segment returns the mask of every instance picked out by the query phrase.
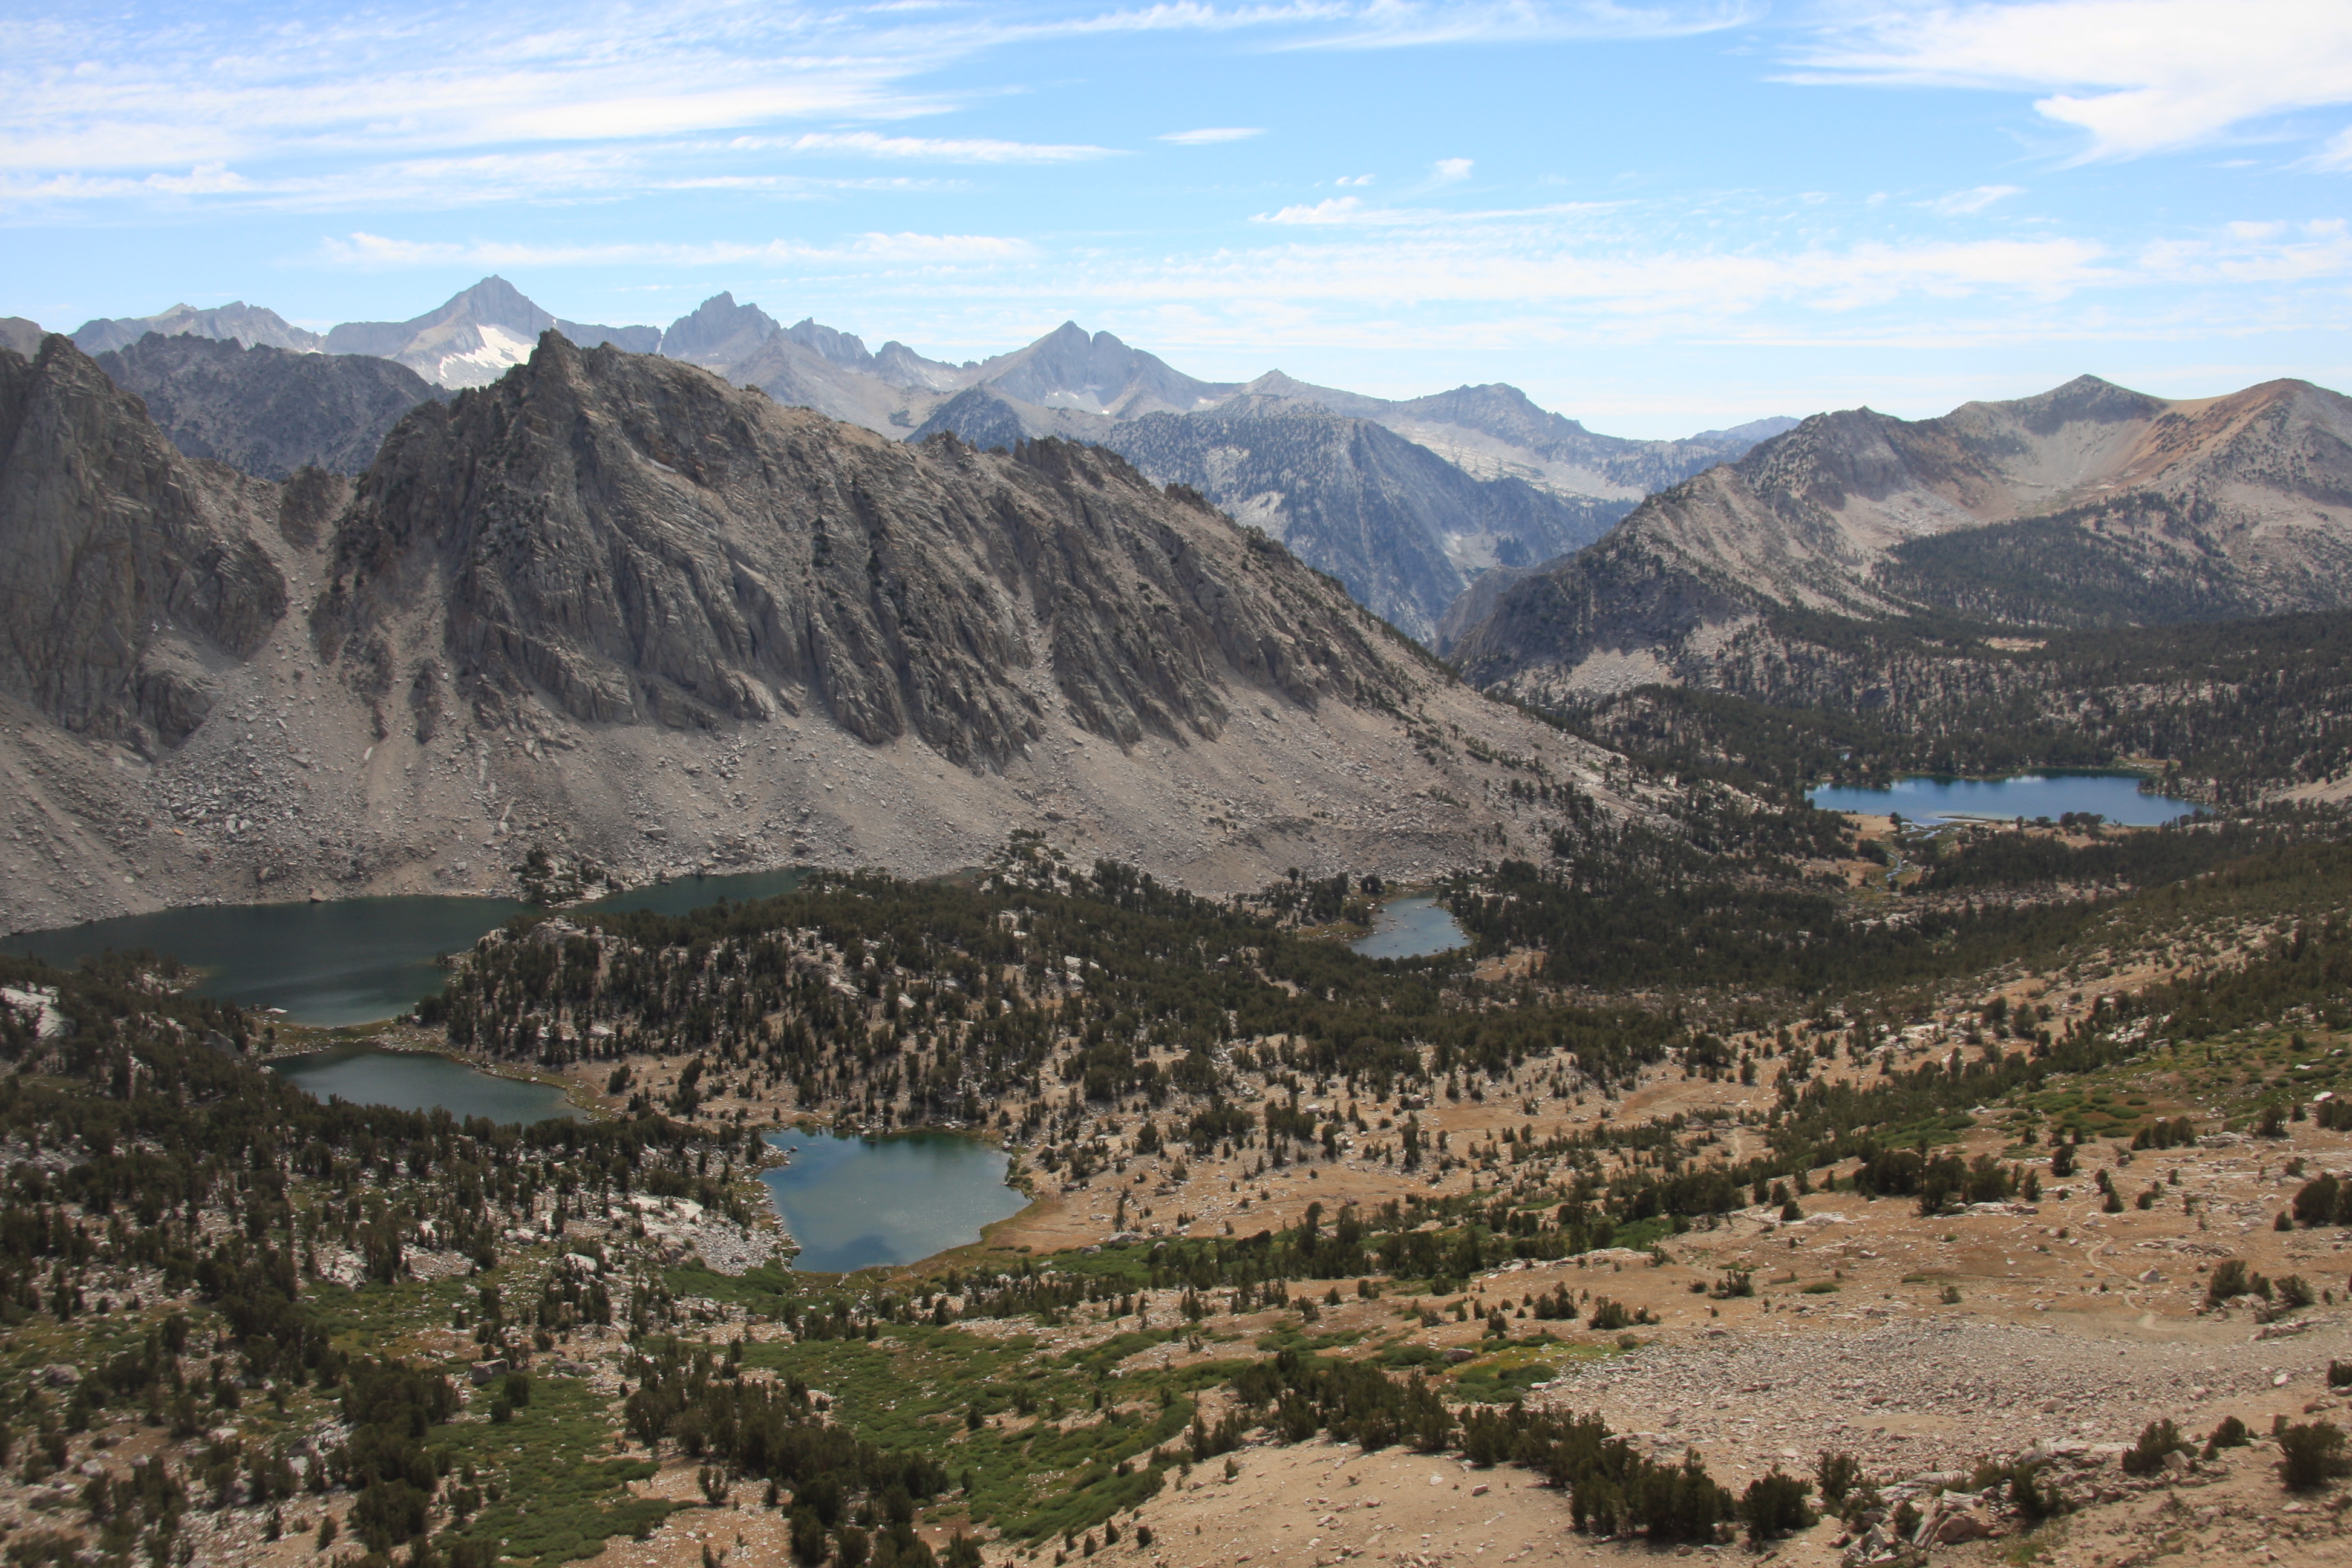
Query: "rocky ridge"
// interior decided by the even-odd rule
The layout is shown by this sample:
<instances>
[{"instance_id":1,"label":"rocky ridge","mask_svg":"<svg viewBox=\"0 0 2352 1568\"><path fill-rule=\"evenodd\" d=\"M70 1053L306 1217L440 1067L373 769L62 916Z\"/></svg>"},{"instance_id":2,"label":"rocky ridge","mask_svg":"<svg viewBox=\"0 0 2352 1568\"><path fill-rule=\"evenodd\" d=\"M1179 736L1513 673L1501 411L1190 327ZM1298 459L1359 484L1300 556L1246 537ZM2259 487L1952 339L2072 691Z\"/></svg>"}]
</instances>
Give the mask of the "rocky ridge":
<instances>
[{"instance_id":1,"label":"rocky ridge","mask_svg":"<svg viewBox=\"0 0 2352 1568\"><path fill-rule=\"evenodd\" d=\"M1349 582L1363 603L1425 641L1465 586L1496 565L1528 566L1583 546L1652 489L1739 455L1777 420L1670 442L1616 440L1537 407L1514 387L1490 384L1397 403L1308 384L1275 371L1248 384L1200 381L1107 332L1090 332L1072 321L1007 354L959 364L929 359L896 341L870 352L859 338L806 318L791 326L723 291L663 329L597 326L561 321L494 276L407 322L346 322L320 338L243 307L89 324L83 348L128 350L142 332L270 343L357 362L389 357L445 389L484 385L526 358L538 334L551 328L584 347L604 342L689 362L772 397L913 442L947 430L984 449L1045 436L1112 447L1160 480L1179 480L1287 542L1304 560ZM373 406L343 412L331 395L312 412L323 427L298 446L335 455L326 467L353 469L384 427ZM210 424L274 426L287 422L268 388L252 387L240 409L222 401ZM191 448L240 463L238 442L190 429ZM251 461L291 468L284 442L254 448Z\"/></svg>"},{"instance_id":2,"label":"rocky ridge","mask_svg":"<svg viewBox=\"0 0 2352 1568\"><path fill-rule=\"evenodd\" d=\"M201 310L182 302L154 316L95 320L86 322L71 335L77 346L91 354L130 346L150 333L235 342L245 347L265 346L301 353L316 353L325 344L320 335L291 325L273 310L239 302Z\"/></svg>"},{"instance_id":3,"label":"rocky ridge","mask_svg":"<svg viewBox=\"0 0 2352 1568\"><path fill-rule=\"evenodd\" d=\"M58 337L32 363L0 353L0 506L24 562L0 698L2 925L23 928L188 902L334 892L503 889L527 847L641 880L665 874L814 861L930 874L982 862L1015 826L1206 889L1255 889L1287 868L1429 875L1540 832L1502 784L1512 765L1541 764L1622 812L1642 809L1607 785L1607 756L1473 694L1272 541L1146 480L1116 456L1044 442L996 456L945 440L911 447L793 408L686 364L547 339L500 384L411 412L358 486L321 474L277 486L176 451L131 397ZM54 560L74 561L89 584L49 583Z\"/></svg>"},{"instance_id":4,"label":"rocky ridge","mask_svg":"<svg viewBox=\"0 0 2352 1568\"><path fill-rule=\"evenodd\" d=\"M1243 521L1264 527L1305 559L1339 577L1357 599L1417 639L1430 643L1449 606L1487 571L1526 566L1578 550L1599 537L1632 503L1558 495L1515 476L1478 479L1433 451L1370 420L1345 416L1311 403L1247 395L1194 415L1155 414L1117 424L1097 437L1157 480L1189 485Z\"/></svg>"},{"instance_id":5,"label":"rocky ridge","mask_svg":"<svg viewBox=\"0 0 2352 1568\"><path fill-rule=\"evenodd\" d=\"M407 367L391 360L364 355L306 353L189 335L168 337L151 332L131 345L99 354L95 362L111 381L143 402L150 416L174 446L193 457L216 459L249 475L283 483L306 467L352 476L368 469L385 434L407 410L443 394Z\"/></svg>"},{"instance_id":6,"label":"rocky ridge","mask_svg":"<svg viewBox=\"0 0 2352 1568\"><path fill-rule=\"evenodd\" d=\"M33 362L0 350L0 616L9 633L0 650L0 687L64 728L151 754L176 743L205 721L216 685L211 671L255 654L289 606L278 488L177 451L148 418L145 408L61 337L50 336Z\"/></svg>"},{"instance_id":7,"label":"rocky ridge","mask_svg":"<svg viewBox=\"0 0 2352 1568\"><path fill-rule=\"evenodd\" d=\"M2033 399L1966 405L1943 418L1909 423L1864 409L1816 416L1729 463L1654 494L1598 545L1506 588L1451 650L1475 680L1549 701L1600 692L1635 679L1705 679L1716 649L1764 614L1787 609L1871 619L1926 612L2033 626L2145 624L2340 606L2352 593L2352 399L2300 383L2272 383L2218 399L2168 404L2086 376Z\"/></svg>"}]
</instances>

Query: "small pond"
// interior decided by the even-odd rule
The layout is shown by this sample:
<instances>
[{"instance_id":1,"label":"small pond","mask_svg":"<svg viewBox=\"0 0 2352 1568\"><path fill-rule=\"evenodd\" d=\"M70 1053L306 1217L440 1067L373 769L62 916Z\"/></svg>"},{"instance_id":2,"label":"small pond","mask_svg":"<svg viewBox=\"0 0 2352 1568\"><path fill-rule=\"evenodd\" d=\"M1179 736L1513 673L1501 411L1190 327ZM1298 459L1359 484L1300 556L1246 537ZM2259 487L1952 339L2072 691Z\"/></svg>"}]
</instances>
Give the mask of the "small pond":
<instances>
[{"instance_id":1,"label":"small pond","mask_svg":"<svg viewBox=\"0 0 2352 1568\"><path fill-rule=\"evenodd\" d=\"M273 1060L269 1065L281 1077L323 1101L332 1097L354 1103L383 1105L407 1110L446 1110L457 1118L482 1117L497 1122L530 1123L577 1114L561 1089L493 1075L438 1054L392 1051L372 1047L355 1046Z\"/></svg>"},{"instance_id":2,"label":"small pond","mask_svg":"<svg viewBox=\"0 0 2352 1568\"><path fill-rule=\"evenodd\" d=\"M1351 944L1353 952L1372 958L1396 958L1427 956L1467 945L1468 938L1453 917L1431 897L1396 899L1381 904L1375 914L1371 933Z\"/></svg>"},{"instance_id":3,"label":"small pond","mask_svg":"<svg viewBox=\"0 0 2352 1568\"><path fill-rule=\"evenodd\" d=\"M404 1012L445 984L437 956L465 952L482 935L531 907L515 900L479 897L410 896L178 909L6 937L0 949L69 967L87 955L146 949L175 957L203 972L202 993L247 1005L282 1008L291 1022L330 1027L377 1021ZM586 908L681 913L727 899L744 902L792 891L806 876L804 868L788 868L760 873L682 879L622 893Z\"/></svg>"},{"instance_id":4,"label":"small pond","mask_svg":"<svg viewBox=\"0 0 2352 1568\"><path fill-rule=\"evenodd\" d=\"M1899 814L1907 820L1927 822L1963 818L2054 820L2068 813L2095 813L2115 826L2155 826L2199 813L2193 803L2140 791L2141 774L2052 772L1990 781L1914 776L1883 790L1824 785L1809 793L1811 804L1823 810L1868 815Z\"/></svg>"},{"instance_id":5,"label":"small pond","mask_svg":"<svg viewBox=\"0 0 2352 1568\"><path fill-rule=\"evenodd\" d=\"M877 1265L908 1263L981 1239L982 1226L1019 1213L1028 1200L1004 1181L1010 1162L1004 1152L973 1139L941 1133L912 1133L878 1138L785 1130L766 1134L768 1143L791 1152L791 1164L761 1173L782 1225L801 1249L791 1264L795 1270L840 1273Z\"/></svg>"}]
</instances>

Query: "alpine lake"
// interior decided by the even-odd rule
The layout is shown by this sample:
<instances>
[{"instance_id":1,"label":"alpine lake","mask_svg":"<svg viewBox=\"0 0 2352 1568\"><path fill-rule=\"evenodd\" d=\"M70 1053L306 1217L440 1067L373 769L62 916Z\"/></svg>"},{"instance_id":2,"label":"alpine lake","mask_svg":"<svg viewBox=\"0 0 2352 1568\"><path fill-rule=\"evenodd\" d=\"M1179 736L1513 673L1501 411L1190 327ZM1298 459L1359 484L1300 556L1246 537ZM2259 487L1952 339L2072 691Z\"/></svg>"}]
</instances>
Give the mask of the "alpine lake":
<instances>
[{"instance_id":1,"label":"alpine lake","mask_svg":"<svg viewBox=\"0 0 2352 1568\"><path fill-rule=\"evenodd\" d=\"M1994 780L1925 777L1905 778L1884 789L1823 785L1809 792L1810 802L1819 809L1859 815L1899 815L1907 821L1927 824L1960 821L2014 822L2055 821L2069 814L2088 814L2117 826L2158 826L2200 813L2193 803L2145 791L2141 773L2049 772Z\"/></svg>"},{"instance_id":2,"label":"alpine lake","mask_svg":"<svg viewBox=\"0 0 2352 1568\"><path fill-rule=\"evenodd\" d=\"M0 950L68 965L107 951L166 952L198 969L205 994L269 1010L289 1023L331 1029L369 1025L405 1012L443 984L445 959L532 906L499 898L417 896L179 909L6 937ZM791 1160L761 1173L780 1218L801 1249L790 1267L830 1273L918 1260L979 1239L982 1226L1018 1213L1027 1199L1005 1181L1009 1162L1003 1150L948 1132L869 1138L785 1130L767 1135ZM561 1087L484 1072L448 1056L354 1042L270 1060L269 1068L318 1098L526 1124L580 1114ZM585 909L681 914L721 900L750 901L793 891L805 872L790 870L688 879L651 885L595 901Z\"/></svg>"},{"instance_id":3,"label":"alpine lake","mask_svg":"<svg viewBox=\"0 0 2352 1568\"><path fill-rule=\"evenodd\" d=\"M1387 900L1376 910L1371 932L1350 944L1353 952L1370 958L1405 958L1429 956L1467 945L1468 938L1451 914L1431 897L1409 897Z\"/></svg>"}]
</instances>

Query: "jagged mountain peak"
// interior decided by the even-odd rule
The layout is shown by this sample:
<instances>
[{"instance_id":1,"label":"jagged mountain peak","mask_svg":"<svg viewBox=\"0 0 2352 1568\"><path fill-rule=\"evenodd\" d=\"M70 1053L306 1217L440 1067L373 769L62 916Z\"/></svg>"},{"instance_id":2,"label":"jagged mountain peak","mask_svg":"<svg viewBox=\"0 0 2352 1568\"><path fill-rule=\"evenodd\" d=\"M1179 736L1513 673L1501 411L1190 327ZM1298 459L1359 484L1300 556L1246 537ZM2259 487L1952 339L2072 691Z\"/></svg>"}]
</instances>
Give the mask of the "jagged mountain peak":
<instances>
[{"instance_id":1,"label":"jagged mountain peak","mask_svg":"<svg viewBox=\"0 0 2352 1568\"><path fill-rule=\"evenodd\" d=\"M1047 440L996 458L949 441L908 446L773 401L679 362L578 348L551 332L516 372L456 405L420 408L394 431L340 530L330 593L317 607L319 635L357 689L383 695L444 681L494 709L541 700L582 722L650 721L682 728L763 720L812 706L873 745L911 734L967 768L997 769L1043 733L1045 716L1025 672L1046 668L1080 727L1118 742L1215 735L1238 687L1258 687L1299 704L1374 691L1402 679L1359 609L1286 553L1259 552L1226 520L1163 495L1115 455Z\"/></svg>"},{"instance_id":2,"label":"jagged mountain peak","mask_svg":"<svg viewBox=\"0 0 2352 1568\"><path fill-rule=\"evenodd\" d=\"M696 310L677 319L662 335L660 352L667 355L703 363L730 363L741 359L782 330L775 320L756 305L738 305L730 291L723 291L704 300Z\"/></svg>"},{"instance_id":3,"label":"jagged mountain peak","mask_svg":"<svg viewBox=\"0 0 2352 1568\"><path fill-rule=\"evenodd\" d=\"M457 294L437 310L422 318L423 324L436 324L463 313L477 321L533 331L533 336L553 323L553 316L537 305L503 277L493 273Z\"/></svg>"},{"instance_id":4,"label":"jagged mountain peak","mask_svg":"<svg viewBox=\"0 0 2352 1568\"><path fill-rule=\"evenodd\" d=\"M343 322L328 334L324 345L329 353L373 354L399 361L434 383L451 387L484 385L527 358L536 337L552 328L578 344L614 343L632 353L649 353L658 349L664 334L652 326L612 327L563 321L542 309L495 273L454 295L436 309L403 322Z\"/></svg>"},{"instance_id":5,"label":"jagged mountain peak","mask_svg":"<svg viewBox=\"0 0 2352 1568\"><path fill-rule=\"evenodd\" d=\"M982 363L976 380L1014 399L1037 405L1117 417L1132 417L1157 411L1188 412L1212 406L1239 390L1238 384L1206 384L1178 372L1156 356L1131 347L1108 331L1090 333L1074 321L1067 321L1019 351Z\"/></svg>"},{"instance_id":6,"label":"jagged mountain peak","mask_svg":"<svg viewBox=\"0 0 2352 1568\"><path fill-rule=\"evenodd\" d=\"M805 317L785 331L787 336L835 363L859 369L871 368L875 359L859 338L815 321L813 317Z\"/></svg>"},{"instance_id":7,"label":"jagged mountain peak","mask_svg":"<svg viewBox=\"0 0 2352 1568\"><path fill-rule=\"evenodd\" d=\"M811 860L929 876L979 862L1015 827L1219 893L1262 886L1285 868L1426 876L1484 856L1511 816L1483 758L1538 758L1610 798L1597 753L1465 689L1279 544L1145 477L1118 455L1047 437L992 456L947 439L909 447L663 357L577 347L550 332L499 381L406 414L358 485L310 468L281 487L174 450L141 403L60 336L31 360L0 350L0 763L26 787L43 834L6 843L5 924L56 923L169 901L475 889L531 844L593 858L628 880ZM133 357L391 374L399 367L151 336ZM1483 742L1436 757L1412 743L1422 724ZM159 841L159 815L188 827Z\"/></svg>"}]
</instances>

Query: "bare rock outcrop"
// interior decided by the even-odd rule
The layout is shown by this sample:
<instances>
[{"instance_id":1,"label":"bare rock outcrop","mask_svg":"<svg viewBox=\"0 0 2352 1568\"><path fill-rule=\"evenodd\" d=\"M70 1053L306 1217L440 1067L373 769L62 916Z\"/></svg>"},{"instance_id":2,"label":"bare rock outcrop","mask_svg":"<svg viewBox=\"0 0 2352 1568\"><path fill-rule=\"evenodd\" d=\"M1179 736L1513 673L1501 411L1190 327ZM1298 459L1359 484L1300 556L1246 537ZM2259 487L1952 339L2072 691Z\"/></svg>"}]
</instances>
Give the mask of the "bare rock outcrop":
<instances>
[{"instance_id":1,"label":"bare rock outcrop","mask_svg":"<svg viewBox=\"0 0 2352 1568\"><path fill-rule=\"evenodd\" d=\"M354 476L370 468L383 437L402 416L439 391L405 366L376 356L305 353L199 336L151 334L96 358L109 378L143 401L149 415L174 445L191 456L216 459L250 475L283 482L306 467Z\"/></svg>"},{"instance_id":2,"label":"bare rock outcrop","mask_svg":"<svg viewBox=\"0 0 2352 1568\"><path fill-rule=\"evenodd\" d=\"M289 593L285 576L256 536L277 513L277 488L184 455L161 436L137 398L121 390L66 338L51 335L31 361L0 349L0 686L68 730L148 746L177 744L209 710L213 668L251 655L287 610Z\"/></svg>"},{"instance_id":3,"label":"bare rock outcrop","mask_svg":"<svg viewBox=\"0 0 2352 1568\"><path fill-rule=\"evenodd\" d=\"M912 734L968 769L996 768L1042 733L1044 709L1024 673L1045 668L1079 726L1108 740L1217 735L1235 681L1310 706L1328 694L1374 703L1402 689L1384 639L1333 584L1210 510L1161 493L1115 456L1045 440L998 457L946 439L908 447L735 386L691 365L605 349L582 351L551 332L524 369L446 407L421 407L394 430L341 524L315 625L321 650L378 703L443 677L483 704L539 693L579 722L647 721L683 729L815 706L869 744Z\"/></svg>"}]
</instances>

